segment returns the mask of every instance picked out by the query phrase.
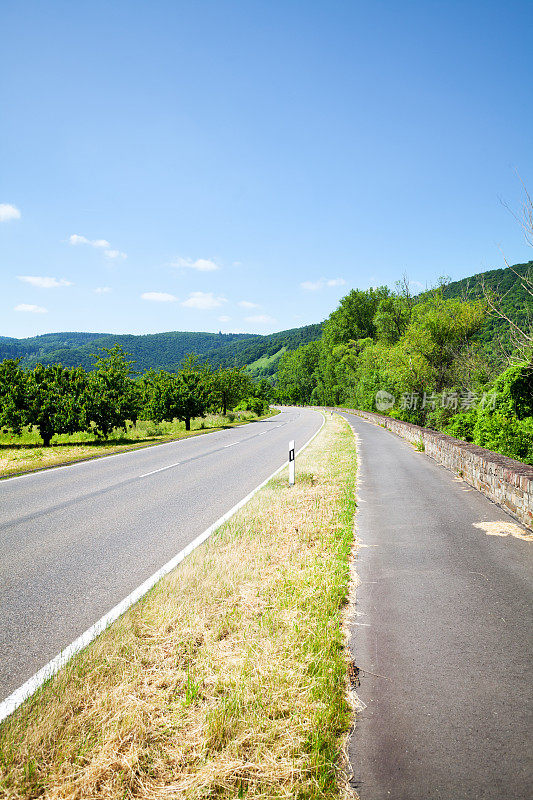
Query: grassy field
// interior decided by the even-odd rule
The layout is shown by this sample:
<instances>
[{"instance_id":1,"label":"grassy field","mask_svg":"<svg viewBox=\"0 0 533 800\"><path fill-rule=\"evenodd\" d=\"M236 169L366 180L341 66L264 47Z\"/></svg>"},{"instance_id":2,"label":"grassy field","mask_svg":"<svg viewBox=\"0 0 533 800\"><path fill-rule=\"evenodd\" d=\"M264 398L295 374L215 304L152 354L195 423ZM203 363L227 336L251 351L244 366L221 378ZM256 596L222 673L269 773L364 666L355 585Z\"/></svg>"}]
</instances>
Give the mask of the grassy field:
<instances>
[{"instance_id":1,"label":"grassy field","mask_svg":"<svg viewBox=\"0 0 533 800\"><path fill-rule=\"evenodd\" d=\"M4 722L0 729L0 798L96 799L163 798L202 800L209 798L269 798L340 798L347 789L342 750L352 717L347 695L347 656L341 624L349 587L355 505L356 442L347 424L339 417L328 418L320 434L297 460L297 487L288 488L286 472L277 476L220 530Z\"/></svg>"},{"instance_id":2,"label":"grassy field","mask_svg":"<svg viewBox=\"0 0 533 800\"><path fill-rule=\"evenodd\" d=\"M0 433L0 478L31 470L57 466L72 462L188 437L245 424L267 418L280 412L274 409L269 415L259 417L252 412L231 412L225 416L212 414L205 417L191 420L191 432L185 432L185 423L176 421L157 423L141 420L135 425L129 425L126 431L122 430L115 430L108 439L102 441L87 431L69 435L55 435L51 447L44 447L37 429L26 429L20 437L7 433Z\"/></svg>"},{"instance_id":3,"label":"grassy field","mask_svg":"<svg viewBox=\"0 0 533 800\"><path fill-rule=\"evenodd\" d=\"M255 376L264 371L268 367L272 368L274 364L278 361L287 349L286 347L282 347L279 351L270 356L263 356L255 361L247 365L246 370L250 375Z\"/></svg>"}]
</instances>

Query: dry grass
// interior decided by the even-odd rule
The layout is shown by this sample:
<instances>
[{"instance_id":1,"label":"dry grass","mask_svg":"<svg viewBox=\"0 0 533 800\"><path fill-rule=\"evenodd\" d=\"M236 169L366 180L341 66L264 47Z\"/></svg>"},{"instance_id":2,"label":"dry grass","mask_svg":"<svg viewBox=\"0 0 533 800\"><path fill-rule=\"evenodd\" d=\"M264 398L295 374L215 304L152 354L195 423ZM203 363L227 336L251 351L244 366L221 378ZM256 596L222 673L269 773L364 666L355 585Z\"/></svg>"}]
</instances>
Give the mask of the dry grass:
<instances>
[{"instance_id":1,"label":"dry grass","mask_svg":"<svg viewBox=\"0 0 533 800\"><path fill-rule=\"evenodd\" d=\"M335 416L298 460L301 479L293 490L288 488L286 475L276 478L213 537L19 709L0 729L0 797L5 798L45 798L77 800L132 798L338 798L345 782L342 766L342 746L352 716L346 696L346 664L340 620L347 593L355 507L355 443L347 423Z\"/></svg>"},{"instance_id":2,"label":"dry grass","mask_svg":"<svg viewBox=\"0 0 533 800\"><path fill-rule=\"evenodd\" d=\"M187 432L183 423L153 423L141 420L136 426L129 426L127 432L115 431L110 439L101 441L91 434L85 433L58 436L54 437L54 443L49 447L39 446L40 437L36 429L25 433L22 437L4 436L0 437L0 478L7 477L29 471L53 467L163 443L237 426L267 418L280 412L275 410L261 418L251 412L241 412L240 417L233 414L226 416L211 414L203 419L192 420L192 430Z\"/></svg>"}]
</instances>

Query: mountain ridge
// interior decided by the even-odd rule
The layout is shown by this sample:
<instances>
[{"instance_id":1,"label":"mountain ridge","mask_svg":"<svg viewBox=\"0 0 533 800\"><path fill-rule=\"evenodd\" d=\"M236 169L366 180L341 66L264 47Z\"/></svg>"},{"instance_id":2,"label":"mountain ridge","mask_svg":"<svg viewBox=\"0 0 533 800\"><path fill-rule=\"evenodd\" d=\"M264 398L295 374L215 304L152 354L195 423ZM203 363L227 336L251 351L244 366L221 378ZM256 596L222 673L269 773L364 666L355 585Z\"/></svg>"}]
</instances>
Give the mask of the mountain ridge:
<instances>
[{"instance_id":1,"label":"mountain ridge","mask_svg":"<svg viewBox=\"0 0 533 800\"><path fill-rule=\"evenodd\" d=\"M22 367L32 368L38 363L61 363L66 367L82 366L90 370L94 364L94 355L99 348L120 344L131 357L137 372L143 372L150 368L176 370L186 354L195 352L202 361L209 361L215 368L228 366L247 367L255 377L267 377L274 374L280 354L321 338L323 322L269 334L250 334L174 331L151 334L120 334L77 332L48 333L22 339L0 336L0 361L6 358L20 358ZM502 295L501 308L514 320L520 323L527 319L528 298L520 283L520 276L533 271L533 261L505 268L485 271L447 284L443 290L446 297L476 297L482 295L484 287ZM487 320L480 335L481 342L488 348L496 338L504 337L507 323L491 315Z\"/></svg>"}]
</instances>

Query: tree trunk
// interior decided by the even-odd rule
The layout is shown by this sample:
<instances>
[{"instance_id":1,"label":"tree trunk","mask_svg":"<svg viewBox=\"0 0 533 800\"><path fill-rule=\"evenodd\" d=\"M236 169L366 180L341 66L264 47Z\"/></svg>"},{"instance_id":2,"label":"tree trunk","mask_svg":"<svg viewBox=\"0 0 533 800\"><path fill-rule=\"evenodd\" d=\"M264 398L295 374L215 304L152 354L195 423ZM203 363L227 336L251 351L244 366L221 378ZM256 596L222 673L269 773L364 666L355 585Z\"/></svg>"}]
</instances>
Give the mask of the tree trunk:
<instances>
[{"instance_id":1,"label":"tree trunk","mask_svg":"<svg viewBox=\"0 0 533 800\"><path fill-rule=\"evenodd\" d=\"M190 431L190 423L191 419L190 417L186 417L185 420L185 425L186 431Z\"/></svg>"},{"instance_id":2,"label":"tree trunk","mask_svg":"<svg viewBox=\"0 0 533 800\"><path fill-rule=\"evenodd\" d=\"M222 397L223 401L223 415L225 416L227 412L227 398L225 392Z\"/></svg>"},{"instance_id":3,"label":"tree trunk","mask_svg":"<svg viewBox=\"0 0 533 800\"><path fill-rule=\"evenodd\" d=\"M41 438L43 439L43 446L45 447L49 447L51 442L51 440L53 433L52 433L48 431L40 431Z\"/></svg>"}]
</instances>

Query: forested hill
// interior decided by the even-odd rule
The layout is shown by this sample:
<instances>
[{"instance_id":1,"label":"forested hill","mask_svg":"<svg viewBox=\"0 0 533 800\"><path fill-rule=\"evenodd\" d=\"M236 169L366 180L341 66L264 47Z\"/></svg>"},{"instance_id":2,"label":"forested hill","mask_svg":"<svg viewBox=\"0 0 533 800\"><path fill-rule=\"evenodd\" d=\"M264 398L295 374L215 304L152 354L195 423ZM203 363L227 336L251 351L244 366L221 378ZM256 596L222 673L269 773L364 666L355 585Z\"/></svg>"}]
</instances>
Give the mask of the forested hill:
<instances>
[{"instance_id":1,"label":"forested hill","mask_svg":"<svg viewBox=\"0 0 533 800\"><path fill-rule=\"evenodd\" d=\"M143 372L150 368L172 370L176 369L186 354L193 352L214 366L244 366L261 358L295 348L321 337L321 323L267 335L180 332L140 335L120 335L101 333L78 333L74 332L54 333L23 339L0 337L0 361L7 358L21 358L21 366L32 369L39 362L45 364L60 363L68 367L81 366L90 370L94 363L93 355L101 348L119 344L131 355L136 371Z\"/></svg>"},{"instance_id":2,"label":"forested hill","mask_svg":"<svg viewBox=\"0 0 533 800\"><path fill-rule=\"evenodd\" d=\"M135 362L135 369L141 373L150 368L172 370L176 369L186 354L193 352L214 366L246 366L253 377L271 376L275 373L282 354L319 339L322 333L322 322L268 335L179 332L139 335L123 335L75 332L54 333L23 339L0 337L0 361L6 358L21 358L22 367L32 368L38 363L60 363L68 367L81 366L90 370L94 362L93 354L100 348L120 344ZM447 284L444 292L446 297L480 297L486 288L501 296L501 309L519 325L525 321L530 300L520 282L520 275L533 272L533 261L510 268L493 270ZM506 338L508 324L497 316L490 315L477 335L488 351L496 341Z\"/></svg>"},{"instance_id":3,"label":"forested hill","mask_svg":"<svg viewBox=\"0 0 533 800\"><path fill-rule=\"evenodd\" d=\"M513 267L488 271L448 284L444 290L444 296L448 298L465 298L472 299L483 296L487 292L492 293L499 298L498 304L502 312L506 315L521 328L527 327L528 311L531 318L531 299L521 281L519 277L528 275L531 281L533 274L533 260ZM495 343L504 343L508 338L509 325L504 319L494 314L490 314L475 338L481 341L486 349L492 348Z\"/></svg>"}]
</instances>

